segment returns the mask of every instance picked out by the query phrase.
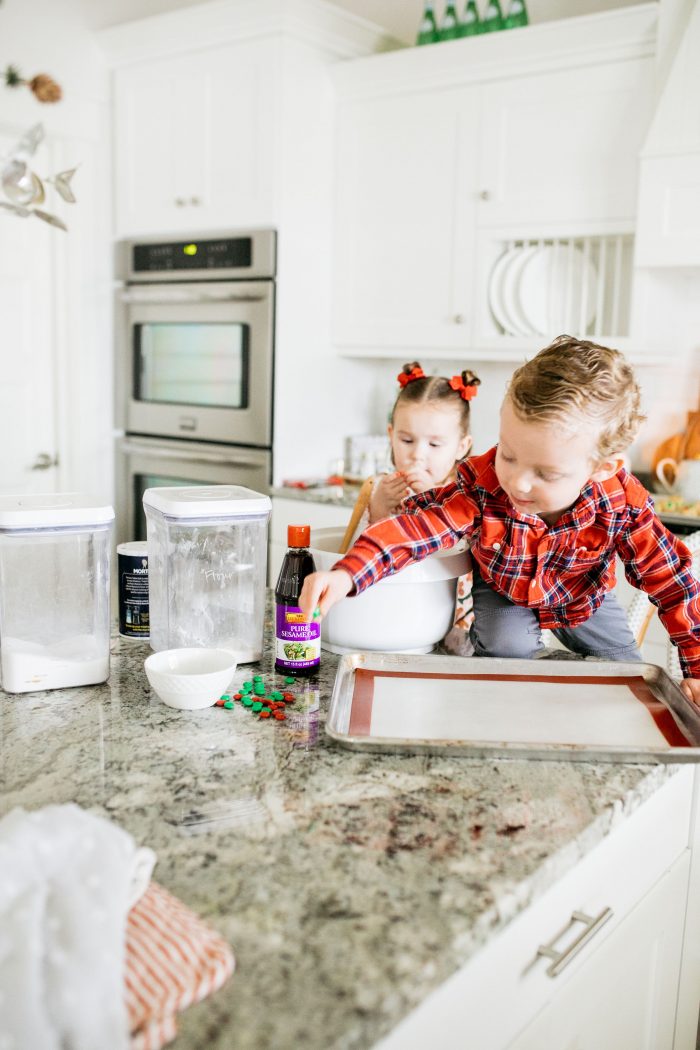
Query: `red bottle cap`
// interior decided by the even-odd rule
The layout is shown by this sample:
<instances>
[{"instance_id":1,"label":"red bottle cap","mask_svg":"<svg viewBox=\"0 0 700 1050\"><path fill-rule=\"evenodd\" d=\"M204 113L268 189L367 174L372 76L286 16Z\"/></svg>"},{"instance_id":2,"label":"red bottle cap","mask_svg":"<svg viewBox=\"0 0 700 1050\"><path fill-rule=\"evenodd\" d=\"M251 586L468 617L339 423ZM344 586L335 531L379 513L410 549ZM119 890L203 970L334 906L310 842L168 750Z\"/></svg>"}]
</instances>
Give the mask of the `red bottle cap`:
<instances>
[{"instance_id":1,"label":"red bottle cap","mask_svg":"<svg viewBox=\"0 0 700 1050\"><path fill-rule=\"evenodd\" d=\"M287 530L288 542L288 547L308 547L310 542L310 525L289 525Z\"/></svg>"}]
</instances>

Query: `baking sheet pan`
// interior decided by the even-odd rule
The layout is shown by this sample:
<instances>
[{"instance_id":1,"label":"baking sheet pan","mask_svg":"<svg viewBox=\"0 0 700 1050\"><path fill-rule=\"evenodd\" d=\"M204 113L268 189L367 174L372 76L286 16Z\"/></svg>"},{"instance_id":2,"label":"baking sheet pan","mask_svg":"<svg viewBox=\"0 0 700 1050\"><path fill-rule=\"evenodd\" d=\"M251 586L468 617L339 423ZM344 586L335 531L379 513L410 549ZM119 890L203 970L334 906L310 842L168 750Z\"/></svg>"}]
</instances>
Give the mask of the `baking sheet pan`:
<instances>
[{"instance_id":1,"label":"baking sheet pan","mask_svg":"<svg viewBox=\"0 0 700 1050\"><path fill-rule=\"evenodd\" d=\"M339 662L325 732L340 745L356 749L400 753L424 753L460 755L477 758L500 757L595 761L672 762L700 761L700 710L685 697L678 685L660 666L644 663L617 663L605 661L472 659L368 652L344 655Z\"/></svg>"}]
</instances>

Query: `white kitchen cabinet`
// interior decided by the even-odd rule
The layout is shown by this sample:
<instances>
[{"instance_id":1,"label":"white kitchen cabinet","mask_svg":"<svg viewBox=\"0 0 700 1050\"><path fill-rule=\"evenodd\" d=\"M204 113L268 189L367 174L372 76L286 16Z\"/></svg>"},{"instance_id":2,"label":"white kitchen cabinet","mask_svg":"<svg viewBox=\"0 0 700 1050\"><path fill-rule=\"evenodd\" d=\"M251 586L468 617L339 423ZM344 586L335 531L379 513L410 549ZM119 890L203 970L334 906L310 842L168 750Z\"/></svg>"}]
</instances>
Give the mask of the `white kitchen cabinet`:
<instances>
[{"instance_id":1,"label":"white kitchen cabinet","mask_svg":"<svg viewBox=\"0 0 700 1050\"><path fill-rule=\"evenodd\" d=\"M414 349L423 356L467 358L497 330L481 323L489 270L510 241L629 233L635 218L637 158L653 105L653 12L645 5L626 17L577 19L466 40L431 48L358 60L335 69L337 100L334 297L334 342L341 353L360 356L401 356Z\"/></svg>"},{"instance_id":2,"label":"white kitchen cabinet","mask_svg":"<svg viewBox=\"0 0 700 1050\"><path fill-rule=\"evenodd\" d=\"M310 245L317 236L315 207L324 207L330 195L330 128L328 124L331 96L328 67L339 60L373 52L388 42L377 29L317 0L217 0L111 27L100 32L99 41L113 72L115 228L119 238L164 232L164 236L265 226L299 223ZM315 180L314 195L308 195L309 180Z\"/></svg>"},{"instance_id":3,"label":"white kitchen cabinet","mask_svg":"<svg viewBox=\"0 0 700 1050\"><path fill-rule=\"evenodd\" d=\"M669 267L700 267L700 151L694 153L665 157L650 157L642 159L640 173L639 220L635 260L638 266Z\"/></svg>"},{"instance_id":4,"label":"white kitchen cabinet","mask_svg":"<svg viewBox=\"0 0 700 1050\"><path fill-rule=\"evenodd\" d=\"M353 508L340 505L279 497L273 497L270 527L270 540L268 558L268 585L274 587L287 549L287 526L291 524L308 524L312 530L321 528L346 527Z\"/></svg>"},{"instance_id":5,"label":"white kitchen cabinet","mask_svg":"<svg viewBox=\"0 0 700 1050\"><path fill-rule=\"evenodd\" d=\"M280 49L274 40L257 39L126 66L115 72L115 182L117 230L122 234L143 234L156 230L181 231L270 224L274 210L274 166L276 139L275 91Z\"/></svg>"},{"instance_id":6,"label":"white kitchen cabinet","mask_svg":"<svg viewBox=\"0 0 700 1050\"><path fill-rule=\"evenodd\" d=\"M634 219L637 182L638 154L653 106L653 57L647 56L632 60L573 63L572 68L551 70L538 75L519 76L490 84L483 91L479 186L482 197L478 213L479 226L527 227L530 236L558 225L567 233L605 224L620 227Z\"/></svg>"},{"instance_id":7,"label":"white kitchen cabinet","mask_svg":"<svg viewBox=\"0 0 700 1050\"><path fill-rule=\"evenodd\" d=\"M679 983L683 982L684 966L696 974L696 966L686 949L698 941L698 912L688 900L692 849L697 849L697 831L693 814L695 768L686 766L611 831L557 882L516 917L377 1046L377 1050L421 1050L430 1045L446 1050L565 1050L639 1050L644 1046L660 1050L694 1050L700 990L695 982L694 996L683 1004L683 1024L676 1026ZM578 952L569 950L584 926L579 916L598 921ZM552 958L537 951L551 946L564 956L557 968Z\"/></svg>"},{"instance_id":8,"label":"white kitchen cabinet","mask_svg":"<svg viewBox=\"0 0 700 1050\"><path fill-rule=\"evenodd\" d=\"M673 1050L674 1033L690 856L687 851L597 950L593 950L580 969L542 1012L510 1046L508 1050L542 1050L546 1047L575 1047L579 1050L636 1050L645 1046L657 1050Z\"/></svg>"},{"instance_id":9,"label":"white kitchen cabinet","mask_svg":"<svg viewBox=\"0 0 700 1050\"><path fill-rule=\"evenodd\" d=\"M470 339L473 254L459 249L474 230L476 177L475 154L467 145L477 139L479 89L436 94L423 92L340 104L337 159L336 230L336 332L340 343L348 345L421 348L437 340L440 346L465 347Z\"/></svg>"}]
</instances>

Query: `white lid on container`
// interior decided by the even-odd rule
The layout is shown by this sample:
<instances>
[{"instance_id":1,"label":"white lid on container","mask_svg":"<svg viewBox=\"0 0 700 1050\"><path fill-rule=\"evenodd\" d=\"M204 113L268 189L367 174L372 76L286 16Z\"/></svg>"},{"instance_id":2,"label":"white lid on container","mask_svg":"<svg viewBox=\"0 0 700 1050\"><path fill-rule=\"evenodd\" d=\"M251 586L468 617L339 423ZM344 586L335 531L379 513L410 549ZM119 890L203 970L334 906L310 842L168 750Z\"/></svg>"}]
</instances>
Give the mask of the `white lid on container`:
<instances>
[{"instance_id":1,"label":"white lid on container","mask_svg":"<svg viewBox=\"0 0 700 1050\"><path fill-rule=\"evenodd\" d=\"M225 485L212 485L208 486L160 487L146 489L143 495L143 505L157 510L170 517L192 520L218 518L231 518L267 515L271 512L271 502L270 497L241 486Z\"/></svg>"},{"instance_id":2,"label":"white lid on container","mask_svg":"<svg viewBox=\"0 0 700 1050\"><path fill-rule=\"evenodd\" d=\"M85 493L53 493L37 494L30 494L8 495L0 496L0 529L8 530L54 528L59 527L102 525L110 523L114 518L113 507Z\"/></svg>"}]
</instances>

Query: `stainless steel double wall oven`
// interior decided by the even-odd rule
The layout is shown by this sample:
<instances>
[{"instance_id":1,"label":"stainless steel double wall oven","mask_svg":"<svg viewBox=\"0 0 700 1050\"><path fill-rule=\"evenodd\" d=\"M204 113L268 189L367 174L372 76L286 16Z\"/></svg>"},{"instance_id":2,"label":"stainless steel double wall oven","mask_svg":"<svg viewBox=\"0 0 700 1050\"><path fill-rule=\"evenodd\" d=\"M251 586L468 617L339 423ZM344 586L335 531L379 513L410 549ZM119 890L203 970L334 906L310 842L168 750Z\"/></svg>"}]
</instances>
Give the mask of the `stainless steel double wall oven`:
<instances>
[{"instance_id":1,"label":"stainless steel double wall oven","mask_svg":"<svg viewBox=\"0 0 700 1050\"><path fill-rule=\"evenodd\" d=\"M146 538L141 500L144 489L155 486L216 483L239 484L267 493L272 478L272 454L276 234L269 230L198 236L171 242L161 238L122 242L118 246L118 269L123 281L118 293L116 390L117 394L117 528L119 540Z\"/></svg>"}]
</instances>

